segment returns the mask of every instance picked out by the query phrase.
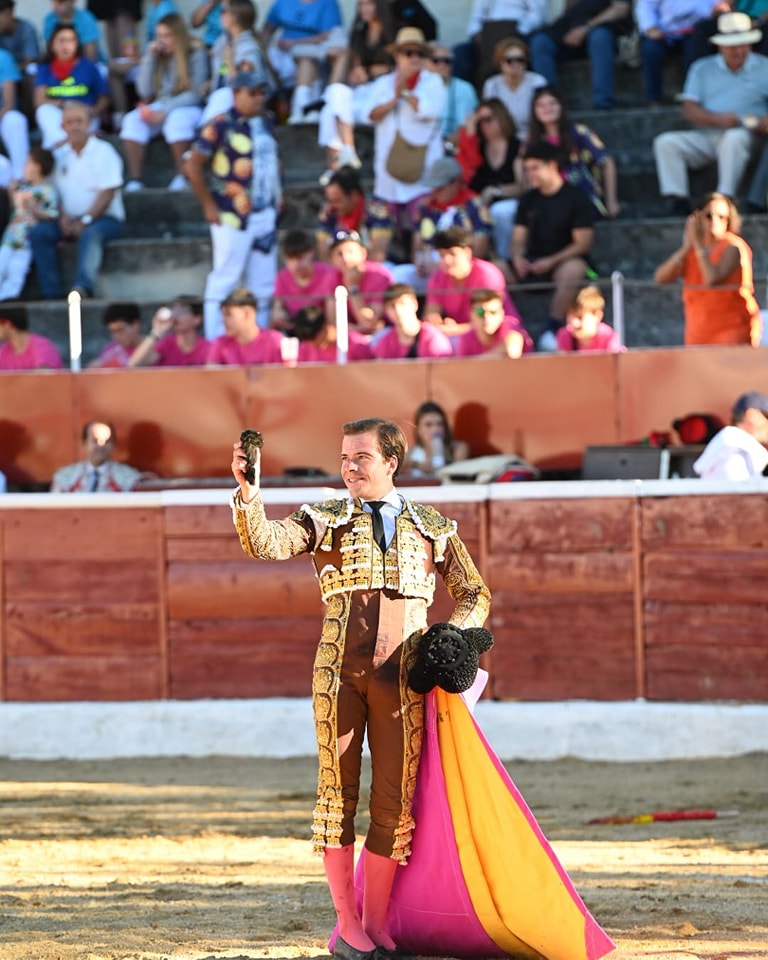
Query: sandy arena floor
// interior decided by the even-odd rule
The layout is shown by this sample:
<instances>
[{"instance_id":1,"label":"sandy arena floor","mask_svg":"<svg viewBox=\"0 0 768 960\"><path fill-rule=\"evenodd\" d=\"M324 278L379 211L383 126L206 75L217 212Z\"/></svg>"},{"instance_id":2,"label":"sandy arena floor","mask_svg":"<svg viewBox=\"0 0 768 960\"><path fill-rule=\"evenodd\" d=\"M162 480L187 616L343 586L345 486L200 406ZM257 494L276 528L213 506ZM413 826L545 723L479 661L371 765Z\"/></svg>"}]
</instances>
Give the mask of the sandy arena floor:
<instances>
[{"instance_id":1,"label":"sandy arena floor","mask_svg":"<svg viewBox=\"0 0 768 960\"><path fill-rule=\"evenodd\" d=\"M94 762L0 761L0 960L128 960L327 957L326 943L333 919L320 861L311 852L308 836L314 796L314 759L271 760L215 758ZM620 765L574 761L510 763L509 769L591 910L619 944L613 960L749 960L768 957L768 754L729 759ZM738 816L699 821L602 826L586 824L591 817L683 808L738 810Z\"/></svg>"}]
</instances>

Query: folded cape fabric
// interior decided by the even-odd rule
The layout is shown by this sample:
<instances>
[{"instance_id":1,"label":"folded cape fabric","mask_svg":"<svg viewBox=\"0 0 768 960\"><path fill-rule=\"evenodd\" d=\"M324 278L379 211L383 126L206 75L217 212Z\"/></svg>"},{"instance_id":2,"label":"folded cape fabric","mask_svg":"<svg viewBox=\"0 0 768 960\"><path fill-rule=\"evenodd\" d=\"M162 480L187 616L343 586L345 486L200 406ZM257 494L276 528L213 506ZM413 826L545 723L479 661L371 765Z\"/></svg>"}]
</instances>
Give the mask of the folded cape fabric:
<instances>
[{"instance_id":1,"label":"folded cape fabric","mask_svg":"<svg viewBox=\"0 0 768 960\"><path fill-rule=\"evenodd\" d=\"M425 736L414 803L416 826L409 864L397 870L390 907L389 929L399 947L418 955L470 958L510 956L530 960L597 960L616 947L589 913L521 795L480 730L465 700L472 696L448 694L438 688L426 696ZM355 879L360 900L364 878L364 857L360 858Z\"/></svg>"}]
</instances>

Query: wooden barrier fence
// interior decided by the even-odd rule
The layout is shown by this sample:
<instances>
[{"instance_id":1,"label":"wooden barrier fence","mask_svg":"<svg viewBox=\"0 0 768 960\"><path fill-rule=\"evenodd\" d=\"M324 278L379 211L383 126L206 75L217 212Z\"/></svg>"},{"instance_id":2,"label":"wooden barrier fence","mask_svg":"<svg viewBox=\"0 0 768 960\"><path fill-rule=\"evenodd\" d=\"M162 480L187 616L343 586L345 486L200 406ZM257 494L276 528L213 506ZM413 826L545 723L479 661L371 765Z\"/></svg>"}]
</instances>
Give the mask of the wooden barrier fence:
<instances>
[{"instance_id":1,"label":"wooden barrier fence","mask_svg":"<svg viewBox=\"0 0 768 960\"><path fill-rule=\"evenodd\" d=\"M415 489L412 493L453 517L494 594L490 623L497 643L486 659L491 678L488 695L498 698L623 700L627 699L768 701L768 480L735 494L680 480L641 484L625 482L530 484ZM10 495L0 500L0 699L13 701L146 700L169 698L307 696L323 607L308 557L277 564L255 561L243 554L233 528L224 490L105 495ZM315 490L266 491L269 516L282 516L305 500L323 495ZM443 589L439 590L431 619L443 619L452 607Z\"/></svg>"}]
</instances>

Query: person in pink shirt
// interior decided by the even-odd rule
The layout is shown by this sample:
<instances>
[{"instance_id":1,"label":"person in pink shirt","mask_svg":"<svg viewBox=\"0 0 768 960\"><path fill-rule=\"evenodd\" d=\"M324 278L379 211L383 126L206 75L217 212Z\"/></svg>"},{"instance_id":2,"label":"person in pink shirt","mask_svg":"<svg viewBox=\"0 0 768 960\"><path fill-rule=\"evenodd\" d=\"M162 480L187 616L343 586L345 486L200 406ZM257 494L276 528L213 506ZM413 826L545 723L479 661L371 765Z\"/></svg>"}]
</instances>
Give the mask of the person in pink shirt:
<instances>
[{"instance_id":1,"label":"person in pink shirt","mask_svg":"<svg viewBox=\"0 0 768 960\"><path fill-rule=\"evenodd\" d=\"M474 356L485 355L504 356L518 360L524 353L533 352L533 341L517 316L506 315L503 295L497 291L486 289L478 289L471 293L471 329L457 338L455 347L457 356Z\"/></svg>"},{"instance_id":2,"label":"person in pink shirt","mask_svg":"<svg viewBox=\"0 0 768 960\"><path fill-rule=\"evenodd\" d=\"M355 325L360 332L371 334L382 326L383 293L393 282L393 277L388 268L382 264L368 259L368 252L359 234L355 231L338 231L332 242L330 257L332 266L336 268L335 286L342 285L348 289L348 312L349 322Z\"/></svg>"},{"instance_id":3,"label":"person in pink shirt","mask_svg":"<svg viewBox=\"0 0 768 960\"><path fill-rule=\"evenodd\" d=\"M615 330L603 320L605 305L605 299L597 286L588 286L580 289L566 315L566 325L556 333L557 351L570 352L606 352L615 353L625 351Z\"/></svg>"},{"instance_id":4,"label":"person in pink shirt","mask_svg":"<svg viewBox=\"0 0 768 960\"><path fill-rule=\"evenodd\" d=\"M197 366L206 364L210 349L210 342L200 334L203 322L203 301L197 297L182 295L174 300L171 308L162 307L154 314L150 333L142 340L129 359L128 366Z\"/></svg>"},{"instance_id":5,"label":"person in pink shirt","mask_svg":"<svg viewBox=\"0 0 768 960\"><path fill-rule=\"evenodd\" d=\"M422 322L418 315L418 301L414 288L407 284L392 284L384 294L384 312L392 326L381 334L373 343L371 348L376 359L394 359L444 357L453 355L453 347L449 338L433 325Z\"/></svg>"},{"instance_id":6,"label":"person in pink shirt","mask_svg":"<svg viewBox=\"0 0 768 960\"><path fill-rule=\"evenodd\" d=\"M29 332L27 309L22 306L5 306L0 303L0 371L14 371L44 369L61 369L63 365L57 349L51 340L43 336Z\"/></svg>"},{"instance_id":7,"label":"person in pink shirt","mask_svg":"<svg viewBox=\"0 0 768 960\"><path fill-rule=\"evenodd\" d=\"M133 302L112 302L105 307L102 317L102 322L110 336L110 342L103 348L95 359L88 364L89 367L104 368L112 368L127 367L134 352L142 341L141 325L142 321L139 305Z\"/></svg>"},{"instance_id":8,"label":"person in pink shirt","mask_svg":"<svg viewBox=\"0 0 768 960\"><path fill-rule=\"evenodd\" d=\"M207 366L225 365L278 364L282 363L281 343L285 337L276 330L258 328L257 319L258 301L252 292L244 288L238 288L230 293L221 303L222 315L226 333L214 339L210 346Z\"/></svg>"},{"instance_id":9,"label":"person in pink shirt","mask_svg":"<svg viewBox=\"0 0 768 960\"><path fill-rule=\"evenodd\" d=\"M301 309L293 318L289 334L298 339L297 363L336 363L338 358L337 347L337 330L335 320L328 322L323 308L316 305ZM369 360L373 358L367 336L352 328L348 329L348 342L347 361Z\"/></svg>"},{"instance_id":10,"label":"person in pink shirt","mask_svg":"<svg viewBox=\"0 0 768 960\"><path fill-rule=\"evenodd\" d=\"M335 315L334 291L337 284L337 270L329 264L316 261L314 238L308 231L293 228L287 232L280 245L285 266L278 271L274 289L270 321L270 327L284 332L290 329L292 317L304 307L319 306L324 310L328 323L334 322Z\"/></svg>"},{"instance_id":11,"label":"person in pink shirt","mask_svg":"<svg viewBox=\"0 0 768 960\"><path fill-rule=\"evenodd\" d=\"M448 336L453 337L461 335L470 329L471 292L476 289L491 289L503 295L506 315L519 318L517 311L506 289L506 281L500 269L491 262L473 257L470 234L462 227L451 227L435 233L434 246L440 256L440 267L429 277L424 320L435 325Z\"/></svg>"}]
</instances>

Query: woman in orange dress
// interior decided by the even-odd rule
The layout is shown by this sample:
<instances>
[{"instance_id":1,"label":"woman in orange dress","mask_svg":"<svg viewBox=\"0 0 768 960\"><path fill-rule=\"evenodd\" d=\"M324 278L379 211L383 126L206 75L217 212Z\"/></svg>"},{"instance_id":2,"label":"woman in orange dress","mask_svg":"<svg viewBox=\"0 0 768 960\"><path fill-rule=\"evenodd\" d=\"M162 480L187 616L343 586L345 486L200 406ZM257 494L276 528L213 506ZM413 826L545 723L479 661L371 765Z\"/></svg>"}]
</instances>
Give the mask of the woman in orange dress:
<instances>
[{"instance_id":1,"label":"woman in orange dress","mask_svg":"<svg viewBox=\"0 0 768 960\"><path fill-rule=\"evenodd\" d=\"M670 283L682 276L685 323L685 345L732 344L759 345L761 336L761 314L754 295L751 247L739 236L740 218L732 200L722 193L709 193L687 219L682 244L655 272L656 283Z\"/></svg>"}]
</instances>

